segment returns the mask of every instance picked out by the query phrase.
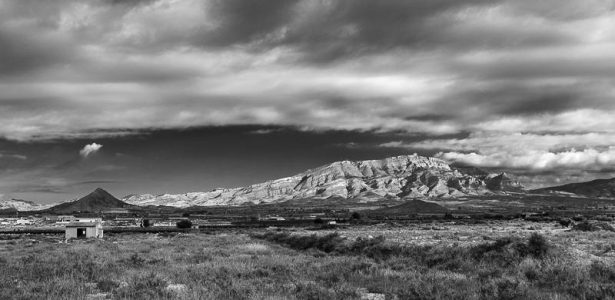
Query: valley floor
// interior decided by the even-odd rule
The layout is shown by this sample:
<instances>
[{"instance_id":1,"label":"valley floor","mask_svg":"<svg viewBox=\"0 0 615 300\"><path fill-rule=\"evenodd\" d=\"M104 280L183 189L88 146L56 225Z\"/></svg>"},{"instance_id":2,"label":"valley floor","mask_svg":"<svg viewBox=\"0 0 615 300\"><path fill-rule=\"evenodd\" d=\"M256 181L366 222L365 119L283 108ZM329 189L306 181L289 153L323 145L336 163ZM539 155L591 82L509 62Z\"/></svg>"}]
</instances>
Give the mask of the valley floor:
<instances>
[{"instance_id":1,"label":"valley floor","mask_svg":"<svg viewBox=\"0 0 615 300\"><path fill-rule=\"evenodd\" d=\"M615 297L615 233L607 231L591 232L570 231L554 224L513 221L493 221L476 225L457 225L453 223L430 223L402 226L380 225L351 227L337 230L309 231L305 229L237 231L219 231L214 233L110 234L101 240L81 240L64 243L61 236L46 235L0 236L0 299L495 299L603 299Z\"/></svg>"}]
</instances>

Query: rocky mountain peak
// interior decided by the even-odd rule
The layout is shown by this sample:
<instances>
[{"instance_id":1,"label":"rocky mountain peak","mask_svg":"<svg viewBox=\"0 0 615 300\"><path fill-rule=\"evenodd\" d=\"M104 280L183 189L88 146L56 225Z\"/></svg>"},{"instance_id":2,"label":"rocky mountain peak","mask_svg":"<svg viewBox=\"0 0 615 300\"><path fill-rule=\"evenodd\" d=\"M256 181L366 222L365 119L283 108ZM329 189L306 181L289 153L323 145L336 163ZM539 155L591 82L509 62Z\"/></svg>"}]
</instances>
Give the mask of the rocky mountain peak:
<instances>
[{"instance_id":1,"label":"rocky mountain peak","mask_svg":"<svg viewBox=\"0 0 615 300\"><path fill-rule=\"evenodd\" d=\"M217 189L207 192L197 192L174 195L135 195L124 198L127 203L142 205L168 205L180 207L202 205L237 205L279 202L303 199L326 199L332 197L360 201L375 201L386 198L442 198L469 195L481 195L491 193L502 193L523 188L506 174L489 174L479 169L473 168L452 167L445 161L437 158L414 155L402 155L378 160L351 161L347 160L334 162L288 177L273 180L245 187L225 189Z\"/></svg>"}]
</instances>

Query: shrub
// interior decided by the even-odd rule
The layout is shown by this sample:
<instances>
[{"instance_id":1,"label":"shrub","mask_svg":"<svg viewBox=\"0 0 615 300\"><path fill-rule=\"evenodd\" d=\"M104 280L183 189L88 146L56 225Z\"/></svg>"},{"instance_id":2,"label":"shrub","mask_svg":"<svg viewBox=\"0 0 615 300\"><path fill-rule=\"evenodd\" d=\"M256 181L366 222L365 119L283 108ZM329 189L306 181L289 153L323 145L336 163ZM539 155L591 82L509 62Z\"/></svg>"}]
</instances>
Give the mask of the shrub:
<instances>
[{"instance_id":1,"label":"shrub","mask_svg":"<svg viewBox=\"0 0 615 300\"><path fill-rule=\"evenodd\" d=\"M470 249L471 256L476 260L490 259L494 263L498 263L501 265L508 265L528 256L532 256L536 258L542 258L548 253L550 246L545 238L541 235L537 233L533 233L525 243L520 239L506 238L499 239L492 243L487 243L475 246Z\"/></svg>"},{"instance_id":2,"label":"shrub","mask_svg":"<svg viewBox=\"0 0 615 300\"><path fill-rule=\"evenodd\" d=\"M379 236L375 238L365 238L359 237L353 242L349 241L345 238L341 237L338 233L333 233L322 236L318 236L315 234L309 236L293 235L286 233L273 233L269 232L262 235L253 235L253 237L262 239L286 245L293 249L300 250L316 249L326 253L362 255L379 260L384 260L394 256L399 256L406 252L403 246L385 243L385 236Z\"/></svg>"},{"instance_id":3,"label":"shrub","mask_svg":"<svg viewBox=\"0 0 615 300\"><path fill-rule=\"evenodd\" d=\"M540 258L546 255L549 250L550 246L548 242L545 237L537 233L533 233L529 238L527 244L527 249L529 254L535 257Z\"/></svg>"},{"instance_id":4,"label":"shrub","mask_svg":"<svg viewBox=\"0 0 615 300\"><path fill-rule=\"evenodd\" d=\"M142 266L145 262L145 260L136 253L133 253L130 257L128 261L130 262L130 264L136 267Z\"/></svg>"},{"instance_id":5,"label":"shrub","mask_svg":"<svg viewBox=\"0 0 615 300\"><path fill-rule=\"evenodd\" d=\"M557 222L563 227L568 227L572 224L572 220L567 218L565 219L561 219Z\"/></svg>"},{"instance_id":6,"label":"shrub","mask_svg":"<svg viewBox=\"0 0 615 300\"><path fill-rule=\"evenodd\" d=\"M599 230L615 231L615 227L614 229L610 224L603 222L594 222L584 221L573 226L573 230L582 231L601 231Z\"/></svg>"},{"instance_id":7,"label":"shrub","mask_svg":"<svg viewBox=\"0 0 615 300\"><path fill-rule=\"evenodd\" d=\"M146 227L144 228L151 227L152 225L152 224L151 220L147 219L143 219L141 225L141 227Z\"/></svg>"},{"instance_id":8,"label":"shrub","mask_svg":"<svg viewBox=\"0 0 615 300\"><path fill-rule=\"evenodd\" d=\"M177 228L186 229L191 228L192 226L192 222L189 220L182 220L176 223Z\"/></svg>"},{"instance_id":9,"label":"shrub","mask_svg":"<svg viewBox=\"0 0 615 300\"><path fill-rule=\"evenodd\" d=\"M105 292L110 292L118 288L119 287L119 283L115 281L107 279L104 279L97 282L97 288L102 291Z\"/></svg>"},{"instance_id":10,"label":"shrub","mask_svg":"<svg viewBox=\"0 0 615 300\"><path fill-rule=\"evenodd\" d=\"M581 231L596 231L600 229L596 228L598 227L592 226L592 224L586 221L579 223L574 225L573 228L574 230Z\"/></svg>"},{"instance_id":11,"label":"shrub","mask_svg":"<svg viewBox=\"0 0 615 300\"><path fill-rule=\"evenodd\" d=\"M591 278L599 282L611 282L615 281L615 269L613 266L609 266L602 262L598 261L593 261L589 267L589 273Z\"/></svg>"},{"instance_id":12,"label":"shrub","mask_svg":"<svg viewBox=\"0 0 615 300\"><path fill-rule=\"evenodd\" d=\"M479 259L489 252L502 252L505 247L513 243L513 239L509 238L500 238L492 243L486 243L480 244L471 248L470 251L474 259Z\"/></svg>"}]
</instances>

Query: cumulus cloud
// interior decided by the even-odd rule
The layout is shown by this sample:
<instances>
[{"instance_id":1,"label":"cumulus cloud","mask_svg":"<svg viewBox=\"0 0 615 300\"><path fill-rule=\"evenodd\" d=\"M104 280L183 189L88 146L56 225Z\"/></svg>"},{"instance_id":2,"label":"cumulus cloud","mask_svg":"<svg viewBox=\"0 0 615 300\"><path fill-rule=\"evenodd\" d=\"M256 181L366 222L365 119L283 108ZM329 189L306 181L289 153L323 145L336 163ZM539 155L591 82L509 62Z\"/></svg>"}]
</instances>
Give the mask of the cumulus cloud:
<instances>
[{"instance_id":1,"label":"cumulus cloud","mask_svg":"<svg viewBox=\"0 0 615 300\"><path fill-rule=\"evenodd\" d=\"M402 141L393 141L381 144L382 147L404 148L437 151L435 156L454 162L458 162L474 166L504 169L512 169L523 172L538 173L560 171L574 171L578 172L612 170L615 159L615 133L603 132L576 133L572 132L566 133L543 132L545 133L525 132L478 131L472 133L465 137L449 139L428 139L418 142L406 143Z\"/></svg>"},{"instance_id":2,"label":"cumulus cloud","mask_svg":"<svg viewBox=\"0 0 615 300\"><path fill-rule=\"evenodd\" d=\"M91 143L84 146L79 152L82 157L86 158L91 155L99 151L103 146L100 144L95 143Z\"/></svg>"},{"instance_id":3,"label":"cumulus cloud","mask_svg":"<svg viewBox=\"0 0 615 300\"><path fill-rule=\"evenodd\" d=\"M344 129L371 132L376 135L386 132L400 133L400 139L381 146L436 153L445 159L486 167L510 169L533 174L555 171L572 172L576 169L600 171L612 168L615 139L615 46L615 0L593 0L589 3L570 0L373 1L369 0L313 1L307 0L274 0L256 5L253 1L188 0L100 1L0 1L0 138L23 141L60 138L96 138L113 135L123 135L153 128L183 128L195 126L249 124L288 125L306 130ZM84 158L100 150L101 145L93 142L79 151ZM418 136L429 137L421 142L407 142ZM567 178L580 178L578 173L569 173ZM270 133L267 128L253 133Z\"/></svg>"},{"instance_id":4,"label":"cumulus cloud","mask_svg":"<svg viewBox=\"0 0 615 300\"><path fill-rule=\"evenodd\" d=\"M603 169L610 170L615 162L615 147L611 147L603 151L599 151L595 149L586 149L582 151L573 150L560 152L536 151L531 150L525 153L493 153L484 155L473 152L469 153L451 152L440 152L435 156L451 161L458 162L475 166L503 168L523 169L535 171L549 171L561 169L570 169L574 168L582 170L590 170L599 171Z\"/></svg>"}]
</instances>

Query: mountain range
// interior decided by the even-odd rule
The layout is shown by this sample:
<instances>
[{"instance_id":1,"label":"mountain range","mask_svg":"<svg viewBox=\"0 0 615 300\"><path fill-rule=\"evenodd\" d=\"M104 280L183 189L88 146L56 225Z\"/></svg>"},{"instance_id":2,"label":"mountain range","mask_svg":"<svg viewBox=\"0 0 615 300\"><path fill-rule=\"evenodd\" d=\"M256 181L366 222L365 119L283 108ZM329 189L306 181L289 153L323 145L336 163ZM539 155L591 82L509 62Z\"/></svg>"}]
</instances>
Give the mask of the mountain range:
<instances>
[{"instance_id":1,"label":"mountain range","mask_svg":"<svg viewBox=\"0 0 615 300\"><path fill-rule=\"evenodd\" d=\"M128 195L120 200L100 188L78 200L57 205L40 205L33 202L18 199L0 200L0 210L12 210L27 211L48 209L53 212L68 213L75 211L96 211L113 208L133 208L137 206L167 206L183 208L193 206L228 206L251 205L269 203L319 203L319 201L351 201L359 203L372 202L383 200L407 200L418 199L435 201L442 199L472 196L516 194L546 194L564 196L615 198L615 179L601 179L583 183L576 183L528 191L512 176L505 173L490 173L478 168L452 164L440 159L415 155L405 155L378 160L350 161L338 161L288 177L273 180L244 187L232 188L219 188L206 192L194 192L182 194L142 195Z\"/></svg>"},{"instance_id":2,"label":"mountain range","mask_svg":"<svg viewBox=\"0 0 615 300\"><path fill-rule=\"evenodd\" d=\"M56 204L49 204L45 205L34 203L36 202L26 200L18 199L8 199L6 200L0 200L0 210L6 210L29 211L34 211L46 209Z\"/></svg>"},{"instance_id":3,"label":"mountain range","mask_svg":"<svg viewBox=\"0 0 615 300\"><path fill-rule=\"evenodd\" d=\"M291 176L249 186L236 188L220 188L205 192L195 192L183 194L143 195L128 195L121 200L134 205L159 205L180 207L199 206L240 205L284 202L288 200L342 198L362 202L376 201L384 198L391 199L420 198L451 198L463 196L518 192L524 191L524 187L505 173L491 174L476 168L458 166L452 165L440 159L415 155L405 155L378 160L352 161L341 161L332 163Z\"/></svg>"}]
</instances>

